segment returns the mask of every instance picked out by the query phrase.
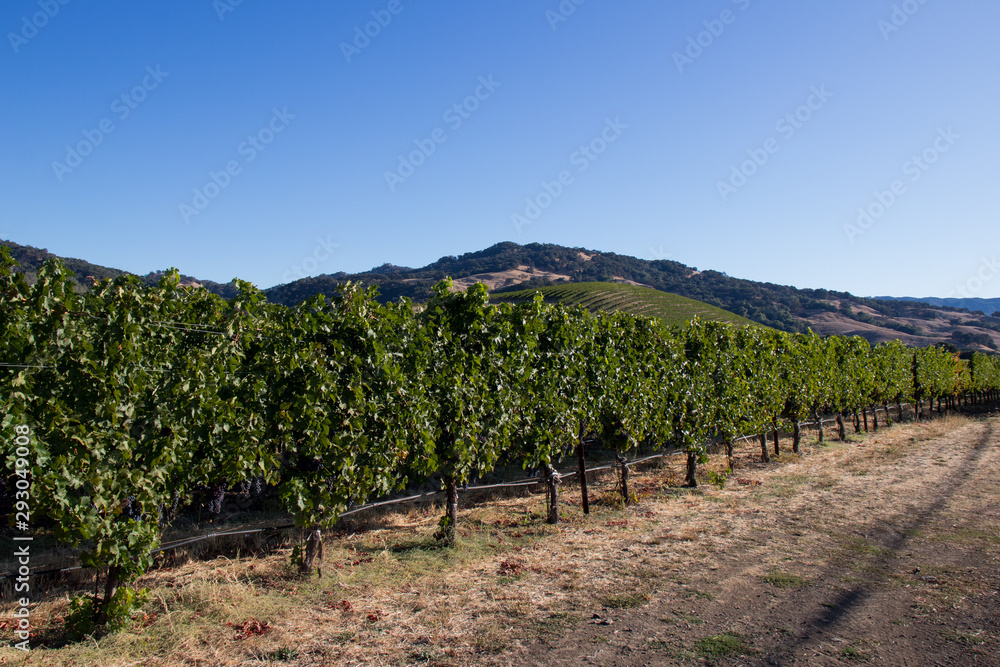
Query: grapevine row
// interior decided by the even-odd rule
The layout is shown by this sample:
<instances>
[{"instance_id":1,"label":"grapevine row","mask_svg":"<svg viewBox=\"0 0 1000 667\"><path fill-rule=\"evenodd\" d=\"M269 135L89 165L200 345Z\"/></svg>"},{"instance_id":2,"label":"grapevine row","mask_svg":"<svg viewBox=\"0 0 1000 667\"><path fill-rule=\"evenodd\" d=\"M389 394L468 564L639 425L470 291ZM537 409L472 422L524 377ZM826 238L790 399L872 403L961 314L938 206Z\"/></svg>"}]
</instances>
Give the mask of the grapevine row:
<instances>
[{"instance_id":1,"label":"grapevine row","mask_svg":"<svg viewBox=\"0 0 1000 667\"><path fill-rule=\"evenodd\" d=\"M272 486L298 525L311 531L302 566L311 572L322 534L350 506L434 476L441 478L448 498L438 534L446 541L455 541L458 488L502 462L520 461L525 468L548 467L571 455L585 468L584 437L593 433L621 454L648 442L688 452L688 485L696 484L696 469L713 437L729 443L740 434L777 430L778 422L791 422L798 447L798 424L824 411L846 416L873 405L971 396L995 398L1000 385L1000 358L977 354L967 361L938 347L911 349L896 341L872 347L862 338L796 334L696 320L681 328L665 330L655 320L622 313L592 315L582 308L546 304L541 300L492 306L483 284L457 293L443 280L422 309L406 300L380 305L374 290L347 283L331 300L319 295L293 308L271 304L250 283L238 282L239 295L229 301L203 290L181 286L177 272L168 273L154 289L127 275L99 283L83 294L73 290L72 276L57 260L47 263L29 287L5 248L0 251L0 431L9 439L18 424L30 424L34 435L30 460L35 515L49 522L60 539L83 550L83 565L108 568L104 593L91 600L97 626L126 595L124 586L149 569L165 518L196 491L209 489L213 505L220 506L226 488ZM4 476L14 474L14 458L4 459ZM585 475L581 475L584 511L588 510Z\"/></svg>"}]
</instances>

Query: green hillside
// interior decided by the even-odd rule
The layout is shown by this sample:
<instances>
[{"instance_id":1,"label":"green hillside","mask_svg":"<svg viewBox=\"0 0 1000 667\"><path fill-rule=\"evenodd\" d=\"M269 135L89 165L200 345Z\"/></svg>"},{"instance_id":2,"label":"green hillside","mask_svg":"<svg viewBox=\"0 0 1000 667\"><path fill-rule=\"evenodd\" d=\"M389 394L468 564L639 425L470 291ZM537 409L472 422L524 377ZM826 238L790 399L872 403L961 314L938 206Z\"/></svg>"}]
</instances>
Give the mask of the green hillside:
<instances>
[{"instance_id":1,"label":"green hillside","mask_svg":"<svg viewBox=\"0 0 1000 667\"><path fill-rule=\"evenodd\" d=\"M530 289L512 292L494 293L491 297L494 302L517 302L531 299L536 292L540 292L548 303L560 302L570 305L580 305L591 311L623 311L639 315L659 318L665 326L681 325L697 316L706 320L715 320L744 325L752 325L756 323L709 304L655 289L619 283L587 282Z\"/></svg>"}]
</instances>

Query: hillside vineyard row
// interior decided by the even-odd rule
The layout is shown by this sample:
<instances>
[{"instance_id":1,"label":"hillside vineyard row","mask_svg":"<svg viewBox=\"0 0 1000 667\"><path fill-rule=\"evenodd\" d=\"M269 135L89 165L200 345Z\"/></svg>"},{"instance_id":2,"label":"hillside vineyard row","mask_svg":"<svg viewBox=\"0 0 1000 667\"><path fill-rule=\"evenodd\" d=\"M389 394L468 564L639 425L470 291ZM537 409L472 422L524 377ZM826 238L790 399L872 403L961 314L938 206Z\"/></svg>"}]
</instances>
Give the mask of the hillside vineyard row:
<instances>
[{"instance_id":1,"label":"hillside vineyard row","mask_svg":"<svg viewBox=\"0 0 1000 667\"><path fill-rule=\"evenodd\" d=\"M150 288L131 275L103 281L85 293L74 292L72 274L57 261L47 262L29 287L5 248L0 259L0 363L3 439L9 444L27 427L31 435L24 464L9 446L3 459L7 489L15 478L30 479L32 523L50 527L66 543L83 548L84 565L108 568L103 594L90 599L96 623L103 624L131 582L149 568L165 522L193 493L212 488L217 496L252 479L269 486L298 523L316 535L350 505L438 475L447 490L447 513L440 525L442 540L455 541L458 486L504 462L539 468L575 454L583 466L582 437L596 433L608 448L623 452L651 443L687 451L690 483L710 441L731 442L736 435L773 430L779 422L797 425L823 411L845 416L873 405L926 400L994 400L1000 385L1000 359L978 353L966 360L937 347L909 349L897 341L872 348L864 339L786 333L755 326L740 327L696 320L681 328L663 329L658 321L621 313L598 313L535 301L492 306L481 283L463 292L449 292L450 280L438 284L425 308L405 300L379 305L374 290L347 283L330 301L319 295L293 308L269 303L251 284L238 281L239 294L229 301L202 289L181 287L175 271Z\"/></svg>"}]
</instances>

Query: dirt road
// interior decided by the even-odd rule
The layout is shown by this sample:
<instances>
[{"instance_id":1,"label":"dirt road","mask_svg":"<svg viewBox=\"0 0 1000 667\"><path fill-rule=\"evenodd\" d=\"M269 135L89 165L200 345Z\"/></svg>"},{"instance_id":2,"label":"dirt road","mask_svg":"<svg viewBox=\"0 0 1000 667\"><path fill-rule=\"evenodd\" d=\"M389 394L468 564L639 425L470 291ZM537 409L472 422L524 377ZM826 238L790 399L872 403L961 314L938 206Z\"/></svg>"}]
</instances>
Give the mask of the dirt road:
<instances>
[{"instance_id":1,"label":"dirt road","mask_svg":"<svg viewBox=\"0 0 1000 667\"><path fill-rule=\"evenodd\" d=\"M831 445L787 465L742 467L721 495L709 526L698 527L689 544L706 543L703 551L692 550L686 563L666 581L656 581L645 606L617 609L599 608L563 635L503 658L507 664L540 666L709 664L728 665L836 665L866 662L889 665L1000 665L1000 418L966 424L947 423L906 425L875 435L864 444ZM675 548L684 535L676 526L661 526L662 549Z\"/></svg>"}]
</instances>

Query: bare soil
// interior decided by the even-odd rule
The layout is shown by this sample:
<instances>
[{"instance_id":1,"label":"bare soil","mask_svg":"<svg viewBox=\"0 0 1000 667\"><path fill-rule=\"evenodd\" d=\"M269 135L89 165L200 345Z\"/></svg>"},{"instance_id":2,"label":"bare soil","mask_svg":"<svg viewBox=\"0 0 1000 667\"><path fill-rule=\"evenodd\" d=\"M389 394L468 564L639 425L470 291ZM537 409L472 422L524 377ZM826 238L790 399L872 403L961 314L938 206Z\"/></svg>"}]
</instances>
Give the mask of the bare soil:
<instances>
[{"instance_id":1,"label":"bare soil","mask_svg":"<svg viewBox=\"0 0 1000 667\"><path fill-rule=\"evenodd\" d=\"M706 545L698 562L688 563L673 586L657 585L645 607L624 610L594 609L594 618L556 639L531 646L507 662L522 665L654 665L706 663L720 665L836 665L872 662L888 665L1000 665L1000 421L995 419L951 429L954 424L911 425L885 431L864 442L819 449L798 461L774 468L738 471L744 482L722 493L726 502L717 508L711 547ZM662 548L674 549L671 539Z\"/></svg>"}]
</instances>

